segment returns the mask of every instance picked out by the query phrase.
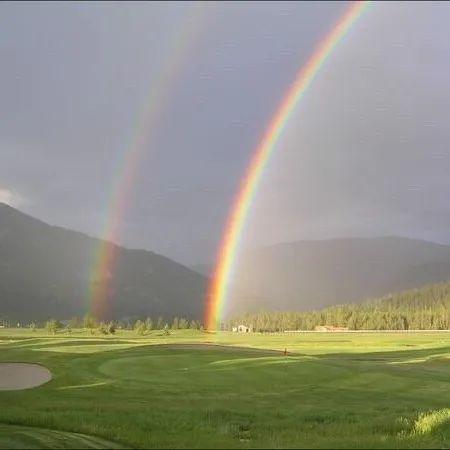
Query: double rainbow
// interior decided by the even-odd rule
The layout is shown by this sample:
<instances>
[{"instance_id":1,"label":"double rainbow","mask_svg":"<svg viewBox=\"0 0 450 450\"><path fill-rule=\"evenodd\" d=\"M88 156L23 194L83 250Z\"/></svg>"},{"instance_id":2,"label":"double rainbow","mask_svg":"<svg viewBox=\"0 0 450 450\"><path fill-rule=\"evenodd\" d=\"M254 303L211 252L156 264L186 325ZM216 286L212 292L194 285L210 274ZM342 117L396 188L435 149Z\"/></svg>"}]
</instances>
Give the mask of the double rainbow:
<instances>
[{"instance_id":1,"label":"double rainbow","mask_svg":"<svg viewBox=\"0 0 450 450\"><path fill-rule=\"evenodd\" d=\"M206 298L205 325L208 330L216 330L220 324L223 308L227 299L227 291L248 214L256 194L259 183L265 168L287 123L296 106L300 101L317 74L333 51L351 27L369 6L370 1L358 1L351 4L331 31L319 45L306 64L299 72L295 80L269 124L262 139L254 152L234 201L223 235L216 261L216 265Z\"/></svg>"}]
</instances>

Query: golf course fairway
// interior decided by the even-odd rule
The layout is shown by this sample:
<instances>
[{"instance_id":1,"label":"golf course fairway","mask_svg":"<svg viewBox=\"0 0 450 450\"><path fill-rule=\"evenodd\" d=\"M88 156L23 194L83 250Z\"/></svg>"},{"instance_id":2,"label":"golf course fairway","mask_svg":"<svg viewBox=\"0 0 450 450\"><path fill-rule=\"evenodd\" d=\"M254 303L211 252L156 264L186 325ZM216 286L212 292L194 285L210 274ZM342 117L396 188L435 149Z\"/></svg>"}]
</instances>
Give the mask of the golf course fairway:
<instances>
[{"instance_id":1,"label":"golf course fairway","mask_svg":"<svg viewBox=\"0 0 450 450\"><path fill-rule=\"evenodd\" d=\"M22 390L0 390L0 448L259 448L263 447L364 448L388 448L449 447L450 441L450 333L287 333L271 334L203 333L197 330L173 331L168 337L156 331L140 337L135 332L119 330L115 336L91 335L83 330L47 336L43 330L35 331L2 329L0 333L0 361L40 364L51 372L52 379L38 387Z\"/></svg>"}]
</instances>

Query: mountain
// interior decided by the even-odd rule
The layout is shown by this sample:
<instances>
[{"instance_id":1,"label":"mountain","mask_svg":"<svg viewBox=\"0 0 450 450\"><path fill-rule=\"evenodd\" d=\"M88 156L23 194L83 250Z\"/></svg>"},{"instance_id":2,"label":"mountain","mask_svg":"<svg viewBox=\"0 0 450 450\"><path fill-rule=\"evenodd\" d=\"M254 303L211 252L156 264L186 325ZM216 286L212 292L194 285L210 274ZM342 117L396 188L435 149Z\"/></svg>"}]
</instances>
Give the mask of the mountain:
<instances>
[{"instance_id":1,"label":"mountain","mask_svg":"<svg viewBox=\"0 0 450 450\"><path fill-rule=\"evenodd\" d=\"M203 275L207 276L211 276L213 272L214 268L214 264L212 263L206 264L208 263L203 264L199 263L199 264L190 265L190 268L196 272Z\"/></svg>"},{"instance_id":2,"label":"mountain","mask_svg":"<svg viewBox=\"0 0 450 450\"><path fill-rule=\"evenodd\" d=\"M450 246L399 237L355 238L285 243L262 248L243 255L235 271L235 281L231 293L236 312L263 308L281 310L303 310L348 302L354 302L450 279ZM90 271L100 240L77 232L47 224L0 203L0 317L15 320L44 320L50 317L63 318L83 315L90 307L89 291ZM117 268L111 280L109 306L105 319L138 316L166 317L181 316L198 319L202 317L207 277L165 257L148 251L117 247ZM212 265L197 268L205 273L210 272Z\"/></svg>"},{"instance_id":3,"label":"mountain","mask_svg":"<svg viewBox=\"0 0 450 450\"><path fill-rule=\"evenodd\" d=\"M347 302L361 301L367 298L378 297L427 284L450 279L450 246L399 237L380 237L378 238L355 238L285 243L263 248L244 254L241 258L235 272L235 281L232 291L232 302L237 313L247 310L255 310L263 308L281 310L303 310Z\"/></svg>"},{"instance_id":4,"label":"mountain","mask_svg":"<svg viewBox=\"0 0 450 450\"><path fill-rule=\"evenodd\" d=\"M95 253L102 241L77 232L47 224L0 202L0 317L16 320L44 320L50 317L63 318L83 315L89 308L89 273ZM108 313L104 319L138 316L165 317L181 316L198 319L202 317L207 278L186 267L160 255L147 251L117 247L117 268L111 280Z\"/></svg>"}]
</instances>

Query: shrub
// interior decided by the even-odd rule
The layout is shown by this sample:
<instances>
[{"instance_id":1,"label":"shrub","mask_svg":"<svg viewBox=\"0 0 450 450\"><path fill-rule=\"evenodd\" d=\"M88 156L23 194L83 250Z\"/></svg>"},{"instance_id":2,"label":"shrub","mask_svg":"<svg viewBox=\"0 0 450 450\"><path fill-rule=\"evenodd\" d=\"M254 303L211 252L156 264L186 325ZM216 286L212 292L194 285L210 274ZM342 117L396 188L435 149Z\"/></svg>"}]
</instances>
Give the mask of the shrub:
<instances>
[{"instance_id":1,"label":"shrub","mask_svg":"<svg viewBox=\"0 0 450 450\"><path fill-rule=\"evenodd\" d=\"M113 322L109 322L105 323L106 322L102 322L99 324L98 331L102 334L106 335L110 334L114 334L116 330L116 327L114 323Z\"/></svg>"}]
</instances>

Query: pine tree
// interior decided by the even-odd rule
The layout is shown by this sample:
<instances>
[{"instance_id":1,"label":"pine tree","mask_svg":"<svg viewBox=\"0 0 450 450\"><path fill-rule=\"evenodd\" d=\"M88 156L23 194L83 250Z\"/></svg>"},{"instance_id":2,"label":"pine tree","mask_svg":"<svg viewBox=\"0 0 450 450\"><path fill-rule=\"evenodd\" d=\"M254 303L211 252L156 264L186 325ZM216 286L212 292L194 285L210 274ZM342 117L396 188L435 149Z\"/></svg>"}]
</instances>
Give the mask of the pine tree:
<instances>
[{"instance_id":1,"label":"pine tree","mask_svg":"<svg viewBox=\"0 0 450 450\"><path fill-rule=\"evenodd\" d=\"M148 316L145 322L146 328L149 331L153 329L153 322L151 318L149 317Z\"/></svg>"},{"instance_id":2,"label":"pine tree","mask_svg":"<svg viewBox=\"0 0 450 450\"><path fill-rule=\"evenodd\" d=\"M144 335L146 331L146 324L140 320L137 320L134 325L134 330L140 335Z\"/></svg>"},{"instance_id":3,"label":"pine tree","mask_svg":"<svg viewBox=\"0 0 450 450\"><path fill-rule=\"evenodd\" d=\"M45 327L45 328L48 333L55 334L62 326L60 322L56 320L52 319L46 322Z\"/></svg>"}]
</instances>

